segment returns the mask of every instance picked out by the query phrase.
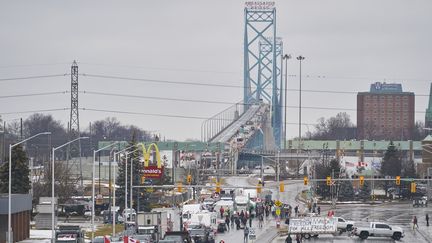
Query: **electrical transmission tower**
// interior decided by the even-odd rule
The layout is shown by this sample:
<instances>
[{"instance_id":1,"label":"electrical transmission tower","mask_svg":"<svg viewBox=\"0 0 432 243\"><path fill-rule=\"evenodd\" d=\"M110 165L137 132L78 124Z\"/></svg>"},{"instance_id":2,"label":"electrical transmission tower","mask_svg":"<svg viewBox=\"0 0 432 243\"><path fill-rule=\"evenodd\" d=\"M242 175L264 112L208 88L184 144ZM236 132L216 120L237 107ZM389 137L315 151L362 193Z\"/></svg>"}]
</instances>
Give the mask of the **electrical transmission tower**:
<instances>
[{"instance_id":1,"label":"electrical transmission tower","mask_svg":"<svg viewBox=\"0 0 432 243\"><path fill-rule=\"evenodd\" d=\"M79 115L78 98L78 66L75 60L71 67L71 108L70 112L69 133L69 142L80 137ZM79 180L82 187L83 183L82 173L81 152L81 145L80 140L72 143L68 146L67 161L67 166L66 170L73 179L77 181Z\"/></svg>"}]
</instances>

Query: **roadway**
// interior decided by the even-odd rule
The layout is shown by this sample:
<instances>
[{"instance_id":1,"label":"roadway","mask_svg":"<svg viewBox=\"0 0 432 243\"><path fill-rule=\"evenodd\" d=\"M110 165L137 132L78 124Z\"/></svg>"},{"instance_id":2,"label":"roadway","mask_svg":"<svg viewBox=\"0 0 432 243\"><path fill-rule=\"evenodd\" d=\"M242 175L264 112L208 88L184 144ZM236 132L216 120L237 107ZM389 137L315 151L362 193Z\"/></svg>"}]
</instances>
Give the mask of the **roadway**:
<instances>
[{"instance_id":1,"label":"roadway","mask_svg":"<svg viewBox=\"0 0 432 243\"><path fill-rule=\"evenodd\" d=\"M276 221L271 215L268 219L264 219L264 226L260 229L258 226L258 220L254 219L252 222L252 227L255 231L257 238L256 242L271 242L277 234ZM285 203L296 206L297 202L295 200L298 193L303 189L303 185L300 183L293 183L285 186L285 192L280 194L280 200ZM243 230L230 229L230 231L223 233L217 234L216 238L216 242L223 240L226 242L236 242L238 243L243 242ZM241 186L245 186L256 185L257 181L257 178L246 177L242 177L229 177L225 178L225 183L228 188L230 185ZM276 182L266 182L264 189L270 189L272 192L273 198L277 198ZM283 223L281 221L281 226Z\"/></svg>"},{"instance_id":2,"label":"roadway","mask_svg":"<svg viewBox=\"0 0 432 243\"><path fill-rule=\"evenodd\" d=\"M386 203L374 205L367 204L345 205L337 205L335 211L335 215L354 221L359 225L364 225L372 221L378 221L385 222L391 225L399 226L403 228L406 236L399 242L412 242L421 243L432 242L432 226L426 228L425 214L431 212L426 208L413 208L409 201L404 203ZM286 236L277 236L276 222L274 218L270 216L267 220L265 219L263 229L258 229L258 220L254 219L252 225L258 238L255 242L263 242L283 243ZM346 232L344 234L335 236L331 235L321 235L317 238L308 240L307 242L324 242L328 243L357 242L396 242L389 238L385 238L371 237L366 240L362 240L354 236L350 237ZM289 184L285 186L285 192L280 194L280 200L293 206L299 205L302 211L304 207L296 201L296 197L305 187L300 183L294 183L290 184L288 180L284 182ZM243 230L237 230L233 229L231 231L216 235L216 243L223 239L226 242L243 242ZM230 177L225 179L226 185L247 186L256 184L257 179L248 177ZM270 188L273 193L273 198L277 198L276 182L266 182L264 189ZM417 216L420 228L413 231L411 222L414 215ZM320 205L324 214L332 208L326 205ZM285 223L281 222L281 227L285 227Z\"/></svg>"}]
</instances>

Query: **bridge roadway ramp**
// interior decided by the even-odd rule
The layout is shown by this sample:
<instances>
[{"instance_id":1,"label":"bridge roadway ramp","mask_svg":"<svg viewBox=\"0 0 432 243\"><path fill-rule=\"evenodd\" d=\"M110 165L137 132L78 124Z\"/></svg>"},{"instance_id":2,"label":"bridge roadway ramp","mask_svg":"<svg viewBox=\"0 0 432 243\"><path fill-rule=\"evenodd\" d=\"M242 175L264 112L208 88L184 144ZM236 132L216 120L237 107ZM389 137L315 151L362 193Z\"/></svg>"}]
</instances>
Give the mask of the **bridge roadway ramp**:
<instances>
[{"instance_id":1,"label":"bridge roadway ramp","mask_svg":"<svg viewBox=\"0 0 432 243\"><path fill-rule=\"evenodd\" d=\"M233 122L209 141L209 142L214 143L218 142L221 143L225 144L230 143L233 138L238 134L242 126L245 126L247 122L252 120L252 119L256 117L258 112L262 112L266 105L264 104L257 104L255 105L251 105L237 120Z\"/></svg>"}]
</instances>

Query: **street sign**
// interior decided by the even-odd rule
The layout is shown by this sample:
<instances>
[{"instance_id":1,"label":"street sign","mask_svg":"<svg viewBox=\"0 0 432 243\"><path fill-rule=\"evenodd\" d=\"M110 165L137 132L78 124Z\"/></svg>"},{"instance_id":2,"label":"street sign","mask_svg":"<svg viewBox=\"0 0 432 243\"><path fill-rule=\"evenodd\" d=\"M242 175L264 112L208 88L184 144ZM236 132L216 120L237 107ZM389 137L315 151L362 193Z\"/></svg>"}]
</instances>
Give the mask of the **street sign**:
<instances>
[{"instance_id":1,"label":"street sign","mask_svg":"<svg viewBox=\"0 0 432 243\"><path fill-rule=\"evenodd\" d=\"M280 216L281 212L280 208L279 208L277 209L276 210L276 215L279 216Z\"/></svg>"},{"instance_id":2,"label":"street sign","mask_svg":"<svg viewBox=\"0 0 432 243\"><path fill-rule=\"evenodd\" d=\"M249 240L256 240L255 228L254 230L254 228L250 228L249 230L249 234L248 237L249 235Z\"/></svg>"}]
</instances>

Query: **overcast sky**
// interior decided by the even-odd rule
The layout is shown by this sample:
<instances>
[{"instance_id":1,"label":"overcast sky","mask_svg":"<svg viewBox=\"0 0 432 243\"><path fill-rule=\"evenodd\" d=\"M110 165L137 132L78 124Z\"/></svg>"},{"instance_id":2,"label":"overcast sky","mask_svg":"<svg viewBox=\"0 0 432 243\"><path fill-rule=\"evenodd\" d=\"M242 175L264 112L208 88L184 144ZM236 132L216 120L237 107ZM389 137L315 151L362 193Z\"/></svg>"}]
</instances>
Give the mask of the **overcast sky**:
<instances>
[{"instance_id":1,"label":"overcast sky","mask_svg":"<svg viewBox=\"0 0 432 243\"><path fill-rule=\"evenodd\" d=\"M70 65L74 59L79 61L79 73L122 76L135 78L235 85L243 86L243 63L244 1L230 0L208 1L204 0L112 1L0 1L0 113L6 122L21 117L25 118L31 114L4 114L11 112L66 108L70 107L70 93L31 97L7 98L2 96L21 94L66 91L70 90L70 76L23 80L1 81L6 78L70 73ZM428 101L429 87L432 80L432 0L323 0L319 1L293 0L276 1L278 36L283 38L285 52L295 56L304 55L302 88L306 90L368 91L370 84L379 81L402 83L404 91L416 92L416 120L423 120ZM206 86L174 85L79 76L79 91L86 91L213 101L237 102L242 100L243 90L239 88L225 88ZM79 93L79 106L83 108L200 117L210 117L229 106L225 104L214 104L105 96ZM124 124L132 124L173 139L200 138L200 128L203 120L125 114L80 110L81 130L87 128L89 122L115 116ZM356 95L302 92L303 107L312 107L356 109ZM303 123L314 124L318 118L334 116L339 110L311 109L303 108ZM291 59L288 65L289 72L288 89L298 89L298 61ZM69 110L49 112L57 119L67 124L69 117ZM298 108L288 108L288 123L298 123ZM288 106L298 106L298 92L292 91L288 93ZM297 136L297 125L288 125L288 138ZM348 112L355 124L357 115L354 110ZM303 126L303 132L313 128L309 126Z\"/></svg>"}]
</instances>

